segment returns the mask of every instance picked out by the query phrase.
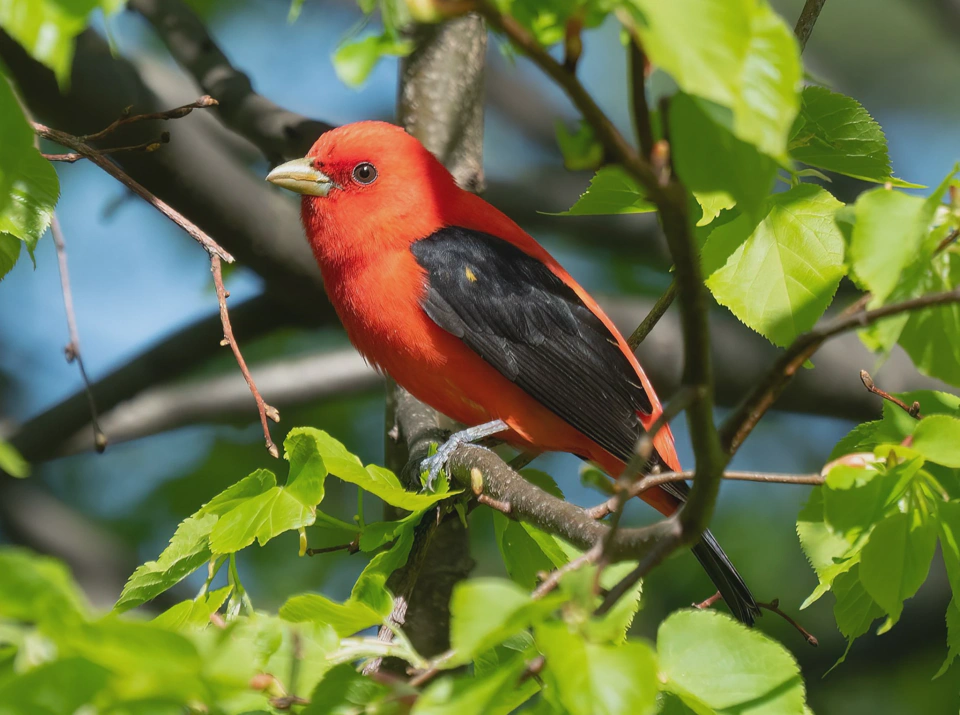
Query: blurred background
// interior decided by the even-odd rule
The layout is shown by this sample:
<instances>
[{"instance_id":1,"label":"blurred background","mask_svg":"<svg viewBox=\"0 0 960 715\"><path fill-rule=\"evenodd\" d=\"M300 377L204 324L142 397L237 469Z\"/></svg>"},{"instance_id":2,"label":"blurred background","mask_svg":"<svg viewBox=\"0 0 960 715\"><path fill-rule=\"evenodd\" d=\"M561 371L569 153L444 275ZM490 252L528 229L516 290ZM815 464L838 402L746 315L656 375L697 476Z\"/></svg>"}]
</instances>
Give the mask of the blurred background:
<instances>
[{"instance_id":1,"label":"blurred background","mask_svg":"<svg viewBox=\"0 0 960 715\"><path fill-rule=\"evenodd\" d=\"M18 445L37 466L25 483L0 476L0 542L22 544L66 559L96 604L109 607L135 565L158 555L178 523L211 496L260 466L286 471L265 452L256 410L229 351L216 347L216 302L206 258L186 235L91 164L58 165L63 195L58 210L66 240L83 356L92 381L103 380L122 400L104 410L103 427L111 441L104 454L94 455L77 366L65 363L66 324L53 241L46 237L37 248L35 268L23 259L0 286L0 435ZM795 520L809 490L801 487L729 483L723 490L713 530L760 600L776 599L821 640L813 650L787 625L769 613L758 626L794 650L804 671L813 709L823 713L882 713L957 712L960 665L930 683L946 653L943 615L949 596L941 561L891 634L859 638L843 666L825 676L846 647L834 624L830 594L799 615L796 610L817 583L796 542ZM565 171L554 137L555 119L573 127L577 115L561 93L524 60L508 58L492 38L487 72L485 145L486 197L537 236L587 289L598 295L623 330L631 331L669 281L667 257L653 220L646 215L601 219L548 216L571 206L591 175ZM876 0L868 5L830 0L803 55L810 76L860 100L886 130L896 176L930 186L940 181L960 155L956 118L960 105L960 3L955 0ZM383 463L383 384L356 358L320 300L299 297L296 280L286 285L253 254L227 276L238 339L266 400L279 406L283 420L272 430L278 443L292 426L311 425L326 429L368 462ZM363 17L355 5L339 0L307 0L296 23L287 22L288 0L193 0L218 45L263 95L285 108L334 124L395 116L397 61L383 60L359 91L343 85L334 73L330 54ZM789 472L819 471L834 444L857 422L880 415L879 400L865 393L856 374L875 360L852 338L828 348L740 450L734 468ZM186 183L219 167L204 151L228 157L233 173L220 173L220 192L258 211L262 222L250 228L264 244L295 233L296 201L260 183L269 163L250 145L221 129L213 116L197 113L169 125L173 142L162 150L188 166ZM298 560L296 538L289 534L240 555L240 571L256 605L274 609L288 594L309 589L344 598L363 564L360 556L337 554ZM127 10L109 22L116 52L166 107L191 101L203 93L178 66L142 14ZM721 410L735 402L775 351L718 307L714 324ZM580 76L625 132L629 132L625 58L612 22L586 35ZM710 596L711 587L691 556L681 554L649 577L634 632L651 638L666 612ZM679 337L673 310L640 349L663 398L678 382ZM555 476L570 500L591 505L602 497L579 483L580 461L553 454L533 464ZM503 573L488 513L479 508L470 521L478 573ZM891 391L934 386L899 355L873 372L877 384ZM356 490L331 479L324 509L348 520L356 508ZM838 179L829 187L841 200L851 201L865 185ZM674 423L682 463L692 462L684 421ZM774 2L792 25L803 2ZM627 517L636 524L653 517L644 505L632 505ZM123 93L128 87L104 79L97 91ZM843 284L837 303L842 307L855 293ZM222 222L226 229L245 220L239 213ZM310 262L301 245L291 260ZM197 586L188 580L177 599Z\"/></svg>"}]
</instances>

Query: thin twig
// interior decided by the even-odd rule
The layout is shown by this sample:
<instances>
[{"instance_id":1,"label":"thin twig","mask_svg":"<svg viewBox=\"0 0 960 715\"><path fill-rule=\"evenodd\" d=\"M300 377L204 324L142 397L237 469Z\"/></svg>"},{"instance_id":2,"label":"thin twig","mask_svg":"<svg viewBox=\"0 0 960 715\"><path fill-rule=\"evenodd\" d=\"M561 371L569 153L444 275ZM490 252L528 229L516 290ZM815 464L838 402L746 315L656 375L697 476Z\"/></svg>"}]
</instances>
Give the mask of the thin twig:
<instances>
[{"instance_id":1,"label":"thin twig","mask_svg":"<svg viewBox=\"0 0 960 715\"><path fill-rule=\"evenodd\" d=\"M912 405L908 405L898 398L876 386L872 378L866 370L860 370L860 376L861 380L868 391L896 405L905 411L912 417L919 420L923 418L920 412L920 405L918 401L914 401Z\"/></svg>"},{"instance_id":2,"label":"thin twig","mask_svg":"<svg viewBox=\"0 0 960 715\"><path fill-rule=\"evenodd\" d=\"M92 134L76 137L80 142L87 143L96 141L105 137L125 125L152 120L166 120L182 118L198 108L207 108L216 106L218 101L205 94L194 102L168 110L131 116L132 106L126 108L121 116L101 131Z\"/></svg>"},{"instance_id":3,"label":"thin twig","mask_svg":"<svg viewBox=\"0 0 960 715\"><path fill-rule=\"evenodd\" d=\"M360 549L359 544L359 540L357 539L349 543L319 548L309 548L304 552L307 556L311 556L342 551L346 551L351 554L357 553Z\"/></svg>"},{"instance_id":4,"label":"thin twig","mask_svg":"<svg viewBox=\"0 0 960 715\"><path fill-rule=\"evenodd\" d=\"M32 129L40 136L77 152L98 166L150 204L179 226L205 249L211 256L215 255L229 263L235 262L233 256L222 248L219 244L195 224L171 206L151 193L98 150L86 144L77 137L35 122Z\"/></svg>"},{"instance_id":5,"label":"thin twig","mask_svg":"<svg viewBox=\"0 0 960 715\"><path fill-rule=\"evenodd\" d=\"M677 295L677 283L673 279L665 292L660 296L649 313L629 337L627 342L631 349L635 351L656 325L672 304Z\"/></svg>"},{"instance_id":6,"label":"thin twig","mask_svg":"<svg viewBox=\"0 0 960 715\"><path fill-rule=\"evenodd\" d=\"M723 479L731 481L744 481L761 483L816 486L824 483L824 477L819 474L790 474L738 471L728 471L723 473ZM668 483L690 480L694 477L694 472L690 470L679 472L670 472L648 475L631 485L627 493L628 498L636 497L652 488ZM617 504L617 494L607 500L593 507L585 509L586 513L593 518L601 519L613 513Z\"/></svg>"},{"instance_id":7,"label":"thin twig","mask_svg":"<svg viewBox=\"0 0 960 715\"><path fill-rule=\"evenodd\" d=\"M960 238L960 228L955 228L943 239L939 243L935 249L934 255L939 254Z\"/></svg>"},{"instance_id":8,"label":"thin twig","mask_svg":"<svg viewBox=\"0 0 960 715\"><path fill-rule=\"evenodd\" d=\"M757 604L760 608L768 610L780 616L797 630L811 646L816 647L819 645L818 639L809 632L794 619L779 608L779 599L775 599L769 603L758 602Z\"/></svg>"},{"instance_id":9,"label":"thin twig","mask_svg":"<svg viewBox=\"0 0 960 715\"><path fill-rule=\"evenodd\" d=\"M224 338L221 344L230 347L245 379L256 402L268 452L275 458L279 458L278 448L273 441L269 429L268 418L276 422L280 421L279 412L273 407L265 402L258 389L237 344L231 325L226 303L227 293L224 287L220 257L214 253L210 255L212 273L219 304L221 321L223 326Z\"/></svg>"},{"instance_id":10,"label":"thin twig","mask_svg":"<svg viewBox=\"0 0 960 715\"><path fill-rule=\"evenodd\" d=\"M96 403L82 357L71 288L67 260L65 242L58 216L55 212L52 218L51 231L57 254L62 292L68 328L69 342L65 348L65 355L68 363L76 362L83 382L88 404L93 431L95 448L98 453L102 453L106 448L108 440L99 423Z\"/></svg>"},{"instance_id":11,"label":"thin twig","mask_svg":"<svg viewBox=\"0 0 960 715\"><path fill-rule=\"evenodd\" d=\"M845 332L866 327L882 319L904 313L960 302L960 288L934 293L868 310L848 315L842 314L797 337L794 341L723 423L720 432L722 443L729 455L734 454L765 413L774 403L801 367L828 339Z\"/></svg>"},{"instance_id":12,"label":"thin twig","mask_svg":"<svg viewBox=\"0 0 960 715\"><path fill-rule=\"evenodd\" d=\"M826 0L806 0L806 1L795 27L795 34L799 42L801 52L804 50Z\"/></svg>"},{"instance_id":13,"label":"thin twig","mask_svg":"<svg viewBox=\"0 0 960 715\"><path fill-rule=\"evenodd\" d=\"M603 548L602 543L597 545L585 552L580 556L570 561L546 575L539 586L532 592L531 597L534 600L538 600L544 597L558 586L560 581L564 575L580 568L583 566L596 563L601 557Z\"/></svg>"}]
</instances>

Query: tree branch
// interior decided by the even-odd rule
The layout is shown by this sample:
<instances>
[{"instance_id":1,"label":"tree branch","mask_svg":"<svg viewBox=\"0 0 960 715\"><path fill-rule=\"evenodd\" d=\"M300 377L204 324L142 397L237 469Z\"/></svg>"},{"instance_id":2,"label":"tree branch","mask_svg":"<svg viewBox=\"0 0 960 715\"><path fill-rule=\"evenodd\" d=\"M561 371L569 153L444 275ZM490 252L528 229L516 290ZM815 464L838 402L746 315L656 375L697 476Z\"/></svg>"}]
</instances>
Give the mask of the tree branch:
<instances>
[{"instance_id":1,"label":"tree branch","mask_svg":"<svg viewBox=\"0 0 960 715\"><path fill-rule=\"evenodd\" d=\"M80 348L79 332L77 326L70 283L65 242L58 216L54 212L51 224L51 231L57 254L62 293L68 328L69 341L65 348L65 355L68 363L76 362L82 379L88 406L95 450L102 453L107 445L107 438L99 424L97 408Z\"/></svg>"},{"instance_id":2,"label":"tree branch","mask_svg":"<svg viewBox=\"0 0 960 715\"><path fill-rule=\"evenodd\" d=\"M803 51L813 31L815 25L826 0L806 0L795 27L795 34L799 42L801 51Z\"/></svg>"},{"instance_id":3,"label":"tree branch","mask_svg":"<svg viewBox=\"0 0 960 715\"><path fill-rule=\"evenodd\" d=\"M628 344L632 350L636 351L639 346L656 325L660 321L675 299L677 294L677 285L676 280L672 280L669 286L657 300L653 307L644 319L627 339Z\"/></svg>"},{"instance_id":4,"label":"tree branch","mask_svg":"<svg viewBox=\"0 0 960 715\"><path fill-rule=\"evenodd\" d=\"M211 256L215 256L229 263L235 260L231 254L225 251L222 247L195 224L167 203L153 194L127 174L116 164L96 149L86 144L79 138L36 122L33 122L33 129L39 136L71 149L98 166L159 211L165 216L179 226Z\"/></svg>"},{"instance_id":5,"label":"tree branch","mask_svg":"<svg viewBox=\"0 0 960 715\"><path fill-rule=\"evenodd\" d=\"M228 127L251 142L273 163L304 156L320 134L330 129L331 125L299 115L283 108L255 92L248 76L234 67L209 34L202 21L183 0L129 0L128 7L138 12L151 24L174 58L196 81L201 89L219 101L218 114Z\"/></svg>"},{"instance_id":6,"label":"tree branch","mask_svg":"<svg viewBox=\"0 0 960 715\"><path fill-rule=\"evenodd\" d=\"M725 450L732 455L742 444L761 418L774 403L805 362L829 339L839 334L868 326L881 319L906 312L932 308L937 306L960 302L960 287L953 290L929 294L905 301L847 315L842 314L799 336L794 341L725 421L720 430L721 440Z\"/></svg>"}]
</instances>

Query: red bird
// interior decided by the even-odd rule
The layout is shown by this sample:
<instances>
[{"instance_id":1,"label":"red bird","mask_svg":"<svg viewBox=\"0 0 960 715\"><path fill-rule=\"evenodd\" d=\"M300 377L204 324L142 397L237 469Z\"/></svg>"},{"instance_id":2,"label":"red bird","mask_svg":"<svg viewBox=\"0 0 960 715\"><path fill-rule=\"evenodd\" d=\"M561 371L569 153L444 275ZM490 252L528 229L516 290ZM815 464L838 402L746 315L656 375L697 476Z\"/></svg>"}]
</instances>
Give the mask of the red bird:
<instances>
[{"instance_id":1,"label":"red bird","mask_svg":"<svg viewBox=\"0 0 960 715\"><path fill-rule=\"evenodd\" d=\"M331 300L353 344L365 358L421 400L451 418L476 429L467 431L470 439L497 433L507 442L524 450L569 452L599 464L611 476L620 475L639 435L661 414L661 403L626 341L590 295L537 242L508 217L476 195L459 188L451 174L428 150L399 127L380 122L362 122L334 129L321 136L306 157L277 166L266 178L273 183L303 195L302 220ZM759 610L747 587L710 532L692 549L735 615L750 624ZM642 498L664 514L672 514L684 500L686 485L681 482L646 491ZM668 426L655 436L655 462L674 472L681 470Z\"/></svg>"}]
</instances>

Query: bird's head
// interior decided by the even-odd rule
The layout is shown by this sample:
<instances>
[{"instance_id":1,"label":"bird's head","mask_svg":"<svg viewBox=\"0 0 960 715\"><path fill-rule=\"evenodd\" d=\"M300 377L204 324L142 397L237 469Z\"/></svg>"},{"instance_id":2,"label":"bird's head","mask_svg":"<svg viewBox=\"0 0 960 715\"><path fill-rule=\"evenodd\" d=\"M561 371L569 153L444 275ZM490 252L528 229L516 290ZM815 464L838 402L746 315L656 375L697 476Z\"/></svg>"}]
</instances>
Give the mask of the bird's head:
<instances>
[{"instance_id":1,"label":"bird's head","mask_svg":"<svg viewBox=\"0 0 960 715\"><path fill-rule=\"evenodd\" d=\"M328 131L319 138L306 156L277 166L266 177L268 181L302 195L302 216L307 235L321 263L361 252L369 254L389 247L389 242L422 238L443 225L442 208L454 200L458 191L454 179L436 158L416 139L399 127L384 122L366 121L347 125Z\"/></svg>"}]
</instances>

